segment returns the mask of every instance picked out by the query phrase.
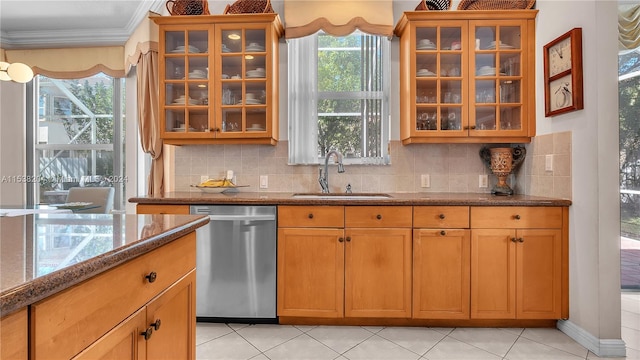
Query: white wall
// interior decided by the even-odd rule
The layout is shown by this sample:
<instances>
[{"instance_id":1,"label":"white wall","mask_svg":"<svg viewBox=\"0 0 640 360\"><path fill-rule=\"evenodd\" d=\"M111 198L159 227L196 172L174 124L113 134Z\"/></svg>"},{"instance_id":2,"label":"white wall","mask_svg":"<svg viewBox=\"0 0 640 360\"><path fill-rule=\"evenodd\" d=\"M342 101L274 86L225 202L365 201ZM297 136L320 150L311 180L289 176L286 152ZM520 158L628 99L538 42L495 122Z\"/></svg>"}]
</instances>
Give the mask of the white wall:
<instances>
[{"instance_id":1,"label":"white wall","mask_svg":"<svg viewBox=\"0 0 640 360\"><path fill-rule=\"evenodd\" d=\"M617 21L617 2L609 0L589 0L573 1L541 0L536 5L540 12L537 19L536 60L537 84L543 84L543 46L557 37L575 27L583 27L584 109L550 118L544 117L544 88L537 85L537 135L569 131L573 133L572 152L573 204L570 209L570 317L569 321L600 340L601 347L604 339L620 339L620 262L618 170ZM607 349L599 349L602 354Z\"/></svg>"},{"instance_id":2,"label":"white wall","mask_svg":"<svg viewBox=\"0 0 640 360\"><path fill-rule=\"evenodd\" d=\"M140 194L146 194L144 170L144 162L140 160L141 154L141 149L139 143L139 138L137 122L138 121L137 102L137 81L135 68L133 68L125 79L125 123L123 127L126 131L125 142L125 149L135 149L135 151L129 150L123 154L125 161L125 175L128 180L125 195L125 207L126 213L135 213L135 204L127 202L127 199L138 196Z\"/></svg>"},{"instance_id":3,"label":"white wall","mask_svg":"<svg viewBox=\"0 0 640 360\"><path fill-rule=\"evenodd\" d=\"M0 97L1 101L0 106L0 206L22 206L26 201L26 188L24 182L18 182L14 180L13 176L22 176L26 174L25 140L25 86L17 83L2 81L0 84Z\"/></svg>"}]
</instances>

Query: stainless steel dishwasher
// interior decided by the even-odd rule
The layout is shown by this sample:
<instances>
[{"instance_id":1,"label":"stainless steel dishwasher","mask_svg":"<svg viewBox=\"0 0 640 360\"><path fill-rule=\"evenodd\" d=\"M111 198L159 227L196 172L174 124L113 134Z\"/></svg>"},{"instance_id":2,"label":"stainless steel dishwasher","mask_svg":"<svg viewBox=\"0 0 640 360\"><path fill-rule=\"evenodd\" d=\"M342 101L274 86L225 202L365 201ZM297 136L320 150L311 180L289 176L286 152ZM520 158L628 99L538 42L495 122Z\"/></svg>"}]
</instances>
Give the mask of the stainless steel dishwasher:
<instances>
[{"instance_id":1,"label":"stainless steel dishwasher","mask_svg":"<svg viewBox=\"0 0 640 360\"><path fill-rule=\"evenodd\" d=\"M190 206L191 214L208 215L210 219L210 225L197 229L196 290L196 316L198 321L221 322L276 323L276 206L268 206L215 205L216 206Z\"/></svg>"}]
</instances>

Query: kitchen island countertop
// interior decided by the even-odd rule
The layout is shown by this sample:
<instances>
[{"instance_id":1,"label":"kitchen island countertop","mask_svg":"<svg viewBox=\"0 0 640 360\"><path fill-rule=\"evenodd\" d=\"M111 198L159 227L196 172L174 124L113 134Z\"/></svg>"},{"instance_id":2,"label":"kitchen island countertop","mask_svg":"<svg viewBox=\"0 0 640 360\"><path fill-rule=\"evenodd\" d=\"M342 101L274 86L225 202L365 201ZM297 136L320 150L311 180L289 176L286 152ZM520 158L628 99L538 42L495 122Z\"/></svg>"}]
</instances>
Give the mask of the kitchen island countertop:
<instances>
[{"instance_id":1,"label":"kitchen island countertop","mask_svg":"<svg viewBox=\"0 0 640 360\"><path fill-rule=\"evenodd\" d=\"M208 217L191 215L182 215L78 214L38 214L12 217L0 217L0 310L0 316L4 316L72 286L125 262L162 246L181 237L208 223Z\"/></svg>"},{"instance_id":2,"label":"kitchen island countertop","mask_svg":"<svg viewBox=\"0 0 640 360\"><path fill-rule=\"evenodd\" d=\"M407 193L386 193L391 197L380 199L374 199L368 198L360 199L356 197L348 199L320 199L298 198L293 197L294 193L282 192L247 192L243 191L226 193L206 193L196 189L192 191L170 192L160 197L140 197L130 198L128 202L142 204L154 204L161 205L165 204L192 205L204 204L257 205L371 205L379 206L408 205L471 206L571 206L571 200L563 199L522 195L503 196L493 195L489 193L439 193L429 192Z\"/></svg>"}]
</instances>

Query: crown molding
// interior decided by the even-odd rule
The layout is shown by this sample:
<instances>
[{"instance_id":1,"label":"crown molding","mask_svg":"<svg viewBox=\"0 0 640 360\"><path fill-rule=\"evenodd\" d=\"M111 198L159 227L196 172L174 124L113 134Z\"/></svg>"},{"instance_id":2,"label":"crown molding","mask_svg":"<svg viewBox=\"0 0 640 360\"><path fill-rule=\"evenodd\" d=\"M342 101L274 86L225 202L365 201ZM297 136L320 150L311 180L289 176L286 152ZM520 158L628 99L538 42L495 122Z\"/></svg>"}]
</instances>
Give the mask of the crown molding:
<instances>
[{"instance_id":1,"label":"crown molding","mask_svg":"<svg viewBox=\"0 0 640 360\"><path fill-rule=\"evenodd\" d=\"M45 48L75 47L90 46L113 46L124 45L127 40L143 19L147 16L149 11L162 12L165 2L164 0L149 0L145 1L140 1L140 5L136 8L125 28L114 28L58 30L16 31L0 31L0 47L4 49L22 49Z\"/></svg>"}]
</instances>

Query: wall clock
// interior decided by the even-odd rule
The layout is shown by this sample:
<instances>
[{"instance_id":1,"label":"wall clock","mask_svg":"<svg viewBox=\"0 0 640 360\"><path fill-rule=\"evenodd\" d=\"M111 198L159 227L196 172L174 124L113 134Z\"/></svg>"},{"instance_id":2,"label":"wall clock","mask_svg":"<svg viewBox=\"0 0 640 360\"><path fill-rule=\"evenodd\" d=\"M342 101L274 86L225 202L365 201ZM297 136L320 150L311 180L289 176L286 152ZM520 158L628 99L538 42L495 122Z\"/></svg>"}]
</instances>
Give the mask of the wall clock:
<instances>
[{"instance_id":1,"label":"wall clock","mask_svg":"<svg viewBox=\"0 0 640 360\"><path fill-rule=\"evenodd\" d=\"M583 99L583 79L582 56L582 28L574 28L544 46L544 75L545 97L545 116L548 117L584 108Z\"/></svg>"}]
</instances>

